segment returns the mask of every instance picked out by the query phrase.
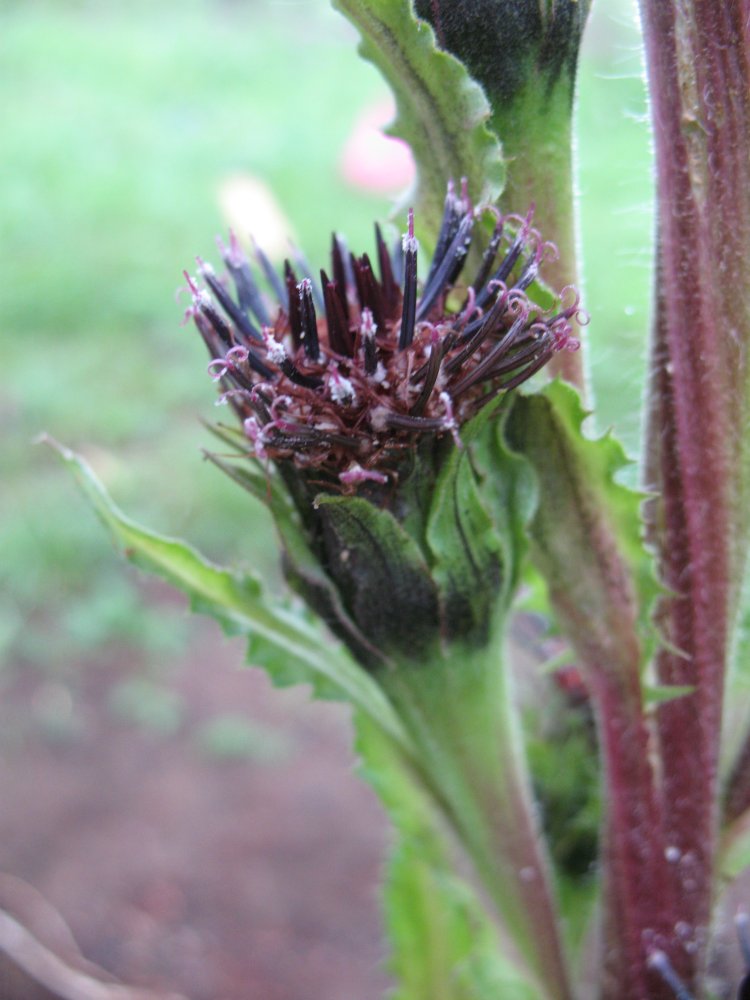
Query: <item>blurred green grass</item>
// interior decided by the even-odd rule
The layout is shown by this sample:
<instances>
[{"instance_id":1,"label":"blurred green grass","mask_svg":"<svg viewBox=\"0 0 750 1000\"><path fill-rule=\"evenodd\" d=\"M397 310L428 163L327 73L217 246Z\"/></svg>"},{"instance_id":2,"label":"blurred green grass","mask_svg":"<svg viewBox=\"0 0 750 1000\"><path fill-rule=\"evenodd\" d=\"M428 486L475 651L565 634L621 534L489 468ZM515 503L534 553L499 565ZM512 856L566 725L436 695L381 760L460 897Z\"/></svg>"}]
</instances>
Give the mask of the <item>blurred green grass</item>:
<instances>
[{"instance_id":1,"label":"blurred green grass","mask_svg":"<svg viewBox=\"0 0 750 1000\"><path fill-rule=\"evenodd\" d=\"M354 247L370 248L373 219L388 217L389 202L349 189L338 177L337 156L359 110L386 92L375 71L356 56L354 32L320 0L301 2L166 0L160 4L37 0L5 4L0 12L0 105L4 121L0 221L4 266L0 295L4 488L0 503L0 648L31 664L71 663L109 641L139 643L154 656L180 656L186 638L167 648L155 638L161 626L186 634L146 598L112 553L106 538L50 452L30 443L42 429L86 453L124 508L159 529L187 536L214 557L244 561L275 580L273 537L262 511L199 457L207 436L198 421L214 414L203 346L182 321L174 293L197 251L212 256L214 234L223 230L216 190L228 174L249 172L267 182L283 205L310 260L323 260L332 227L343 230ZM650 154L636 30L625 0L595 13L583 59L578 120L582 243L587 266L583 297L592 321L588 331L600 426L616 425L633 452L637 447L650 281Z\"/></svg>"}]
</instances>

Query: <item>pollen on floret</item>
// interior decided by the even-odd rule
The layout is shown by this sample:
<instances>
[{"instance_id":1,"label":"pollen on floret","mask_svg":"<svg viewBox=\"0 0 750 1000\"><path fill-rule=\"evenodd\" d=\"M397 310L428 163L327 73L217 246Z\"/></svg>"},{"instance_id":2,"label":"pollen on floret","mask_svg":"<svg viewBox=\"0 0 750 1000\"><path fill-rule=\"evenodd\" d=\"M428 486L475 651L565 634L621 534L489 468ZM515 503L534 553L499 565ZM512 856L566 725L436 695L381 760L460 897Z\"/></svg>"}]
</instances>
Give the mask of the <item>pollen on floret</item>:
<instances>
[{"instance_id":1,"label":"pollen on floret","mask_svg":"<svg viewBox=\"0 0 750 1000\"><path fill-rule=\"evenodd\" d=\"M265 450L263 428L255 417L248 417L243 423L243 428L247 437L254 445L256 456L261 459L265 459L267 456Z\"/></svg>"},{"instance_id":2,"label":"pollen on floret","mask_svg":"<svg viewBox=\"0 0 750 1000\"><path fill-rule=\"evenodd\" d=\"M360 331L363 338L374 338L377 332L377 325L375 324L372 312L369 308L366 307L362 310L360 326Z\"/></svg>"},{"instance_id":3,"label":"pollen on floret","mask_svg":"<svg viewBox=\"0 0 750 1000\"><path fill-rule=\"evenodd\" d=\"M356 402L357 396L353 385L351 381L340 374L335 365L330 365L328 371L328 390L330 397L334 402L344 406L350 407Z\"/></svg>"},{"instance_id":4,"label":"pollen on floret","mask_svg":"<svg viewBox=\"0 0 750 1000\"><path fill-rule=\"evenodd\" d=\"M218 245L229 275L218 277L210 264L198 259L198 281L185 274L194 301L190 314L210 354L209 372L243 425L255 457L295 469L319 489L350 490L360 483L379 485L398 480L401 467L422 437L447 438L461 447L461 426L492 400L531 378L558 351L575 347L574 326L582 320L577 294L546 312L526 293L552 250L533 227L531 217L501 216L496 209L473 208L464 182L459 193L450 185L436 248L422 281L418 276L419 248L411 209L402 239L390 250L377 226L375 255L352 255L340 235L332 236L330 266L316 278L298 252L284 263L282 278L258 246L252 265L233 234ZM473 273L469 271L470 247L485 228L475 224L485 211L493 217L494 229Z\"/></svg>"},{"instance_id":5,"label":"pollen on floret","mask_svg":"<svg viewBox=\"0 0 750 1000\"><path fill-rule=\"evenodd\" d=\"M373 470L363 469L358 463L353 463L347 470L339 474L339 478L342 483L348 486L356 485L365 482L372 482L380 484L385 484L388 480L387 475Z\"/></svg>"},{"instance_id":6,"label":"pollen on floret","mask_svg":"<svg viewBox=\"0 0 750 1000\"><path fill-rule=\"evenodd\" d=\"M198 308L202 306L205 307L212 305L212 297L207 289L201 289L186 270L183 273L187 282L188 288L191 293L193 300L193 305Z\"/></svg>"},{"instance_id":7,"label":"pollen on floret","mask_svg":"<svg viewBox=\"0 0 750 1000\"><path fill-rule=\"evenodd\" d=\"M288 357L287 351L283 343L277 341L273 334L270 330L264 330L264 341L266 348L266 359L273 365L280 367L284 364Z\"/></svg>"},{"instance_id":8,"label":"pollen on floret","mask_svg":"<svg viewBox=\"0 0 750 1000\"><path fill-rule=\"evenodd\" d=\"M414 229L414 212L410 208L408 215L408 223L407 232L402 238L402 249L404 254L411 253L417 253L418 249L418 242L415 236Z\"/></svg>"},{"instance_id":9,"label":"pollen on floret","mask_svg":"<svg viewBox=\"0 0 750 1000\"><path fill-rule=\"evenodd\" d=\"M458 424L455 417L453 409L453 404L450 395L444 391L439 393L439 398L444 407L445 413L443 425L451 434L457 447L461 449L462 445L458 431Z\"/></svg>"}]
</instances>

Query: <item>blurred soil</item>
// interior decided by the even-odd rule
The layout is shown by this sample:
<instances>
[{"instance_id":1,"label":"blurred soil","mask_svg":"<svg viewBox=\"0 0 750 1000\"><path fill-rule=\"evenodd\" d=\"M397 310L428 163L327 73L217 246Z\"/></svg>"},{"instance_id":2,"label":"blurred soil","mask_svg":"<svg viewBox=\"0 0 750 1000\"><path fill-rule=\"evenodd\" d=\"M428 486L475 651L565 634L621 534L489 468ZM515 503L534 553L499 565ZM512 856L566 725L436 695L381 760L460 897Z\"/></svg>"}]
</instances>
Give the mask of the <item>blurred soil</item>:
<instances>
[{"instance_id":1,"label":"blurred soil","mask_svg":"<svg viewBox=\"0 0 750 1000\"><path fill-rule=\"evenodd\" d=\"M41 672L17 667L6 681L0 711L0 871L26 882L61 913L85 957L129 985L176 991L194 1000L376 1000L387 987L377 889L387 838L385 822L373 793L355 774L348 711L340 705L311 703L305 690L274 691L260 670L242 668L242 645L225 641L211 622L192 621L188 657L169 683L181 706L177 722L160 733L113 711L113 693L146 668L131 648L112 648L78 667L74 694ZM75 725L59 725L65 716L77 720ZM19 914L28 927L34 916Z\"/></svg>"}]
</instances>

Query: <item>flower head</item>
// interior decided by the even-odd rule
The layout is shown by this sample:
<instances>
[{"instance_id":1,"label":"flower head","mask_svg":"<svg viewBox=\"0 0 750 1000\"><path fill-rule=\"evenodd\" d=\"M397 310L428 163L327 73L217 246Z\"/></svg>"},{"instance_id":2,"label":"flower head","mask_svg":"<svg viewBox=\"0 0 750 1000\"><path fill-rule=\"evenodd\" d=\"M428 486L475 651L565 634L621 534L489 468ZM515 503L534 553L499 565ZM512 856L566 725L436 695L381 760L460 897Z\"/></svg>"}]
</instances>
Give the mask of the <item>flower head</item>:
<instances>
[{"instance_id":1,"label":"flower head","mask_svg":"<svg viewBox=\"0 0 750 1000\"><path fill-rule=\"evenodd\" d=\"M258 248L257 265L275 301L262 293L253 270L234 237L221 251L230 280L222 280L199 258L198 280L187 277L193 297L190 312L210 352L209 371L241 422L242 433L219 433L225 440L240 441L238 460L253 459L265 469L268 489L258 489L257 479L216 455L213 461L270 505L284 542L286 575L292 585L368 667L407 655L412 660L433 654L436 642L486 643L503 578L500 550L484 537L485 514L461 508L448 517L433 496L442 469L458 475L457 463L446 464L450 456L463 455L466 424L494 399L533 376L556 351L578 347L572 331L579 312L578 297L545 311L527 295L545 259L556 251L532 227L531 218L501 217L492 210L493 232L487 234L485 211L473 209L466 193L449 187L437 248L422 283L417 276L419 252L411 211L406 234L391 253L376 226L376 261L349 253L342 238L333 236L330 272L314 279L303 259L285 263L281 278ZM435 525L439 519L458 535L450 547L459 563L446 569L433 546ZM473 235L480 229L489 242L466 279ZM296 508L298 524L288 517L288 500ZM475 476L471 463L462 475ZM448 490L454 504L459 491Z\"/></svg>"},{"instance_id":2,"label":"flower head","mask_svg":"<svg viewBox=\"0 0 750 1000\"><path fill-rule=\"evenodd\" d=\"M316 489L350 494L364 484L397 485L406 456L421 438L450 436L460 447L460 429L488 400L530 378L558 350L578 347L571 326L578 312L578 299L547 314L529 299L527 292L545 258L556 251L532 227L530 218L498 217L477 273L464 278L465 265L481 213L473 209L465 192L458 194L450 187L436 251L421 287L417 278L419 250L410 211L408 231L392 254L376 226L376 267L368 255L352 256L339 236L333 236L330 274L321 269L319 284L303 264L285 263L282 281L259 250L259 265L277 301L272 304L262 295L248 261L234 238L221 250L235 293L200 259L198 271L205 288L189 279L194 301L190 311L212 357L208 369L239 416L256 458L290 465L315 481Z\"/></svg>"}]
</instances>

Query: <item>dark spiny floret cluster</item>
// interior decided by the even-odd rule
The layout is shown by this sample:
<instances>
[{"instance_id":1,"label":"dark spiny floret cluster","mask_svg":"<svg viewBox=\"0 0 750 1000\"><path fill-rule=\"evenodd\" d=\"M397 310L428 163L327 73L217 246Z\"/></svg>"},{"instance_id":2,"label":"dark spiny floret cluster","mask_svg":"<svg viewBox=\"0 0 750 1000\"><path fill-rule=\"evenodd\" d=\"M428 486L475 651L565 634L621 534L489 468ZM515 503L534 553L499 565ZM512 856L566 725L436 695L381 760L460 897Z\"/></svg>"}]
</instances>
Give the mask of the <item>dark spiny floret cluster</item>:
<instances>
[{"instance_id":1,"label":"dark spiny floret cluster","mask_svg":"<svg viewBox=\"0 0 750 1000\"><path fill-rule=\"evenodd\" d=\"M482 211L473 209L465 191L457 194L450 185L436 249L425 279L417 281L418 251L411 211L406 235L392 254L376 225L376 262L349 253L342 238L333 236L330 274L322 269L318 283L301 260L285 263L281 279L261 250L256 249L258 265L276 301L262 293L248 261L234 237L221 250L230 281L218 278L211 266L198 259L203 288L186 275L194 299L190 312L211 354L209 373L222 385L222 398L236 410L256 458L309 470L320 483L346 494L362 483L395 482L403 456L421 437L451 435L460 447L460 429L488 400L532 377L558 350L578 348L571 328L579 313L578 297L570 289L571 303L547 314L526 295L544 260L557 252L532 228L531 219L495 215L496 223L476 274L465 280L464 267Z\"/></svg>"}]
</instances>

